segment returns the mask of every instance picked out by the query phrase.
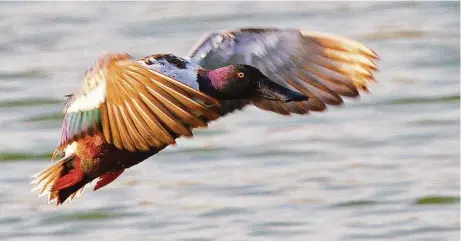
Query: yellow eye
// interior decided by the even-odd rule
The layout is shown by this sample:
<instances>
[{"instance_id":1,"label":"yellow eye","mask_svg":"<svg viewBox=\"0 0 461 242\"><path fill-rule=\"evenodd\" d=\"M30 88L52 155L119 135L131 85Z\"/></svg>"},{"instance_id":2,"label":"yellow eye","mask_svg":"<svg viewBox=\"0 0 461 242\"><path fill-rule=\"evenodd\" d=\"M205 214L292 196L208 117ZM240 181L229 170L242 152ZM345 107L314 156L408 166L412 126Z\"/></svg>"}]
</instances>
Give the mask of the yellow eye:
<instances>
[{"instance_id":1,"label":"yellow eye","mask_svg":"<svg viewBox=\"0 0 461 242\"><path fill-rule=\"evenodd\" d=\"M240 78L243 78L244 77L244 73L243 72L239 72L238 74L237 72L237 76Z\"/></svg>"}]
</instances>

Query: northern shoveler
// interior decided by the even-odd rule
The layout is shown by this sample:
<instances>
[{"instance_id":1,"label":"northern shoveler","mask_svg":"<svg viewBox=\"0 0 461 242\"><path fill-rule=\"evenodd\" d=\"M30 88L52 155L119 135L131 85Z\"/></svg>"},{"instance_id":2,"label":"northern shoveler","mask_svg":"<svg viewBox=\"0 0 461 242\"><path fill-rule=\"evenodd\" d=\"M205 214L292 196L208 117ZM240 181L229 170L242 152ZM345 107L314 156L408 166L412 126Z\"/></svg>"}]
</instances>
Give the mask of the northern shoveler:
<instances>
[{"instance_id":1,"label":"northern shoveler","mask_svg":"<svg viewBox=\"0 0 461 242\"><path fill-rule=\"evenodd\" d=\"M327 105L338 105L343 102L342 97L354 97L359 95L359 90L367 90L367 82L374 81L373 72L378 69L374 61L379 58L373 51L362 44L342 37L293 29L256 29L242 28L211 33L204 36L191 51L188 57L183 58L170 54L155 54L136 60L124 53L104 54L85 74L82 88L77 93L69 95L65 104L61 140L53 156L54 164L33 176L35 189L39 189L41 194L49 194L49 202L55 200L58 205L80 193L85 185L98 178L94 191L115 180L126 169L157 153L169 145L175 143L175 139L182 136L190 137L194 128L207 126L208 122L251 104L259 108L284 115L303 114L313 111L324 111Z\"/></svg>"}]
</instances>

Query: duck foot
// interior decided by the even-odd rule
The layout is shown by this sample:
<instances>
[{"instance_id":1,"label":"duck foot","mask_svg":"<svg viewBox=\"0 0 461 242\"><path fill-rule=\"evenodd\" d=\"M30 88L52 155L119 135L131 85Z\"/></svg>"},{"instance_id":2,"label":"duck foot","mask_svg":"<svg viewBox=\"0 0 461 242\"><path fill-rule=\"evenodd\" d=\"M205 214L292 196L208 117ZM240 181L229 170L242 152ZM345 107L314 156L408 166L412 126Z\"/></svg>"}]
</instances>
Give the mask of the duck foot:
<instances>
[{"instance_id":1,"label":"duck foot","mask_svg":"<svg viewBox=\"0 0 461 242\"><path fill-rule=\"evenodd\" d=\"M107 185L113 181L119 176L123 173L124 169L122 169L122 170L114 172L106 173L100 176L99 179L94 188L94 192L95 191Z\"/></svg>"}]
</instances>

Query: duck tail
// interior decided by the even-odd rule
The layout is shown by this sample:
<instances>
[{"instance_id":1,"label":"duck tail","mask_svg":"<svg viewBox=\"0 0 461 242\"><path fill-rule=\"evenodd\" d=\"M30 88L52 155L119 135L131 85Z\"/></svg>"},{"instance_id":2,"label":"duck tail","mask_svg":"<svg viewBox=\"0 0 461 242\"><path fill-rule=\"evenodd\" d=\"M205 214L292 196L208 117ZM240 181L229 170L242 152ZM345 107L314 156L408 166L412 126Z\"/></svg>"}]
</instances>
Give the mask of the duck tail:
<instances>
[{"instance_id":1,"label":"duck tail","mask_svg":"<svg viewBox=\"0 0 461 242\"><path fill-rule=\"evenodd\" d=\"M54 199L56 202L56 206L61 204L70 197L71 201L75 196L79 196L83 189L86 183L84 179L84 174L80 165L80 158L75 154L70 154L59 160L47 168L39 172L33 176L34 180L32 182L34 186L33 190L40 190L39 198L40 197L48 194L48 202L51 203Z\"/></svg>"}]
</instances>

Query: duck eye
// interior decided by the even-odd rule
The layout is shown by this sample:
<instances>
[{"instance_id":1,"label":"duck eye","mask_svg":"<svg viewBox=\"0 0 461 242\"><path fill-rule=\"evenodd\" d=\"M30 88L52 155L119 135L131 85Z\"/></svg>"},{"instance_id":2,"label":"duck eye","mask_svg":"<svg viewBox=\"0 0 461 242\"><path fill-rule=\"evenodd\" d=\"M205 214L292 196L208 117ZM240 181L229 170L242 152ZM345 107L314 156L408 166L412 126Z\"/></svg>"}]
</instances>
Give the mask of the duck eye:
<instances>
[{"instance_id":1,"label":"duck eye","mask_svg":"<svg viewBox=\"0 0 461 242\"><path fill-rule=\"evenodd\" d=\"M238 72L240 73L237 73L238 78L243 78L244 77L244 73L242 72Z\"/></svg>"}]
</instances>

